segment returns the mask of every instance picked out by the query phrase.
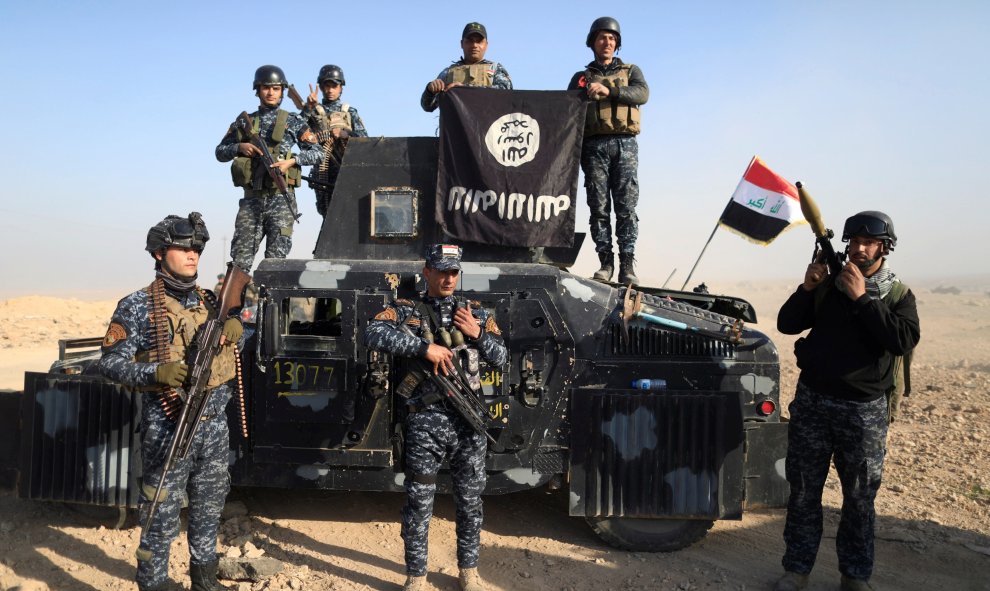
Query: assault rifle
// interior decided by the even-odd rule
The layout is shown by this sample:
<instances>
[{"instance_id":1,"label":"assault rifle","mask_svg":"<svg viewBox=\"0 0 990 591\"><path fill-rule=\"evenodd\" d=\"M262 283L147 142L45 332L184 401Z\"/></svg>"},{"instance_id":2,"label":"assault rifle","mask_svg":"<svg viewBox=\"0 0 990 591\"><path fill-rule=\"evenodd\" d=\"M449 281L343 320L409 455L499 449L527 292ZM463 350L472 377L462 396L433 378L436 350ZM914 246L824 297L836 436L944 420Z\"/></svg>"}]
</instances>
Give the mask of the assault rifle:
<instances>
[{"instance_id":1,"label":"assault rifle","mask_svg":"<svg viewBox=\"0 0 990 591\"><path fill-rule=\"evenodd\" d=\"M249 142L262 151L261 156L263 167L275 184L281 194L285 195L289 207L294 219L298 220L300 216L293 202L288 195L289 188L285 178L280 169L275 166L276 161L268 148L267 144L258 134L253 131L253 122L249 114L245 110L237 118L235 125L245 137L249 138ZM262 185L261 178L261 172L256 170L252 180L253 189L260 189Z\"/></svg>"},{"instance_id":2,"label":"assault rifle","mask_svg":"<svg viewBox=\"0 0 990 591\"><path fill-rule=\"evenodd\" d=\"M323 188L327 189L333 186L329 183L317 179L312 176L307 176L303 175L300 180L304 180L308 182L312 185L319 188Z\"/></svg>"},{"instance_id":3,"label":"assault rifle","mask_svg":"<svg viewBox=\"0 0 990 591\"><path fill-rule=\"evenodd\" d=\"M219 294L217 306L209 311L206 322L200 327L187 354L189 373L185 387L184 404L176 425L175 432L169 446L161 476L154 495L142 535L148 531L161 500L162 491L168 475L178 461L186 457L199 427L210 398L210 393L206 389L211 373L212 362L220 351L223 326L231 310L241 305L243 292L252 278L235 264L230 263Z\"/></svg>"},{"instance_id":4,"label":"assault rifle","mask_svg":"<svg viewBox=\"0 0 990 591\"><path fill-rule=\"evenodd\" d=\"M295 89L294 85L289 85L287 91L289 97L299 111L303 110L305 103L298 91Z\"/></svg>"},{"instance_id":5,"label":"assault rifle","mask_svg":"<svg viewBox=\"0 0 990 591\"><path fill-rule=\"evenodd\" d=\"M820 211L816 203L800 182L795 185L798 191L801 209L804 217L811 227L816 237L816 244L813 256L813 262L821 263L823 262L827 265L830 275L836 277L843 267L844 254L837 253L832 246L831 240L834 236L833 231L825 227Z\"/></svg>"},{"instance_id":6,"label":"assault rifle","mask_svg":"<svg viewBox=\"0 0 990 591\"><path fill-rule=\"evenodd\" d=\"M405 384L410 390L425 379L431 380L439 389L442 397L449 401L456 412L461 415L476 432L484 435L493 444L498 443L487 431L491 420L491 416L488 410L475 394L465 378L460 372L456 360L454 370L447 376L440 373L434 373L433 369L427 361L419 358L412 358L408 360L414 365L408 378L415 383ZM409 327L403 323L399 326L405 333L414 336ZM437 403L441 398L434 400L423 400L427 404Z\"/></svg>"}]
</instances>

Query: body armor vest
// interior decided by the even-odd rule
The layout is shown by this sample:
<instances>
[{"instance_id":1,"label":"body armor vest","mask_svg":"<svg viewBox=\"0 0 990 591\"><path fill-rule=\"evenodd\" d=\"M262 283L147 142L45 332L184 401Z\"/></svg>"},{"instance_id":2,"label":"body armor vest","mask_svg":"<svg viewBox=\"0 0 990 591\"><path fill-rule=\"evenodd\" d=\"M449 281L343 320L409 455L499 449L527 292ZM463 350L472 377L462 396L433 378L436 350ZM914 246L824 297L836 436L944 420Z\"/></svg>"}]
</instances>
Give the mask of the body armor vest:
<instances>
[{"instance_id":1,"label":"body armor vest","mask_svg":"<svg viewBox=\"0 0 990 591\"><path fill-rule=\"evenodd\" d=\"M450 66L447 71L446 79L444 80L445 84L460 83L467 86L484 87L491 87L493 82L494 68L494 64L488 63L480 62L475 64L462 64Z\"/></svg>"},{"instance_id":2,"label":"body armor vest","mask_svg":"<svg viewBox=\"0 0 990 591\"><path fill-rule=\"evenodd\" d=\"M342 102L340 111L331 111L327 110L326 115L327 125L327 129L344 128L349 132L354 130L351 116L349 112L349 104Z\"/></svg>"},{"instance_id":3,"label":"body armor vest","mask_svg":"<svg viewBox=\"0 0 990 591\"><path fill-rule=\"evenodd\" d=\"M442 310L439 316L429 303L420 302L415 307L416 311L414 315L420 319L418 335L426 341L444 346L452 350L460 367L463 371L468 383L475 392L479 392L481 388L480 373L480 352L476 346L467 343L464 337L457 328L453 326L454 307L445 315ZM455 298L453 306L471 305L461 298ZM450 336L444 337L445 332Z\"/></svg>"},{"instance_id":4,"label":"body armor vest","mask_svg":"<svg viewBox=\"0 0 990 591\"><path fill-rule=\"evenodd\" d=\"M640 133L640 107L636 105L631 105L608 99L593 101L589 103L586 117L585 136L611 134L628 134L635 135ZM617 87L628 86L631 64L622 64L615 73L604 76L591 70L586 71L585 76L588 83L597 82L609 87Z\"/></svg>"},{"instance_id":5,"label":"body armor vest","mask_svg":"<svg viewBox=\"0 0 990 591\"><path fill-rule=\"evenodd\" d=\"M168 332L171 338L168 347L168 359L160 361L165 362L185 360L188 347L193 343L197 329L207 320L208 312L206 305L201 301L199 305L187 309L175 298L166 295L165 300L166 317L169 325ZM211 367L212 372L207 384L208 389L214 388L234 378L236 373L235 347L225 345L215 357ZM135 359L140 362L151 362L150 351L139 351ZM148 317L155 317L152 310Z\"/></svg>"},{"instance_id":6,"label":"body armor vest","mask_svg":"<svg viewBox=\"0 0 990 591\"><path fill-rule=\"evenodd\" d=\"M233 185L247 189L259 189L267 191L277 191L277 187L267 171L256 172L256 167L264 165L261 157L252 158L243 156L236 156L231 163L231 172ZM278 108L275 122L270 139L262 137L273 157L278 160L293 158L291 151L283 157L280 153L282 140L287 129L288 112ZM301 168L297 163L286 173L286 182L289 187L298 187L301 183ZM253 134L259 134L261 117L257 111L251 115L252 121L252 130ZM257 173L262 179L262 187L253 187L253 181ZM250 141L238 128L237 135L238 142Z\"/></svg>"}]
</instances>

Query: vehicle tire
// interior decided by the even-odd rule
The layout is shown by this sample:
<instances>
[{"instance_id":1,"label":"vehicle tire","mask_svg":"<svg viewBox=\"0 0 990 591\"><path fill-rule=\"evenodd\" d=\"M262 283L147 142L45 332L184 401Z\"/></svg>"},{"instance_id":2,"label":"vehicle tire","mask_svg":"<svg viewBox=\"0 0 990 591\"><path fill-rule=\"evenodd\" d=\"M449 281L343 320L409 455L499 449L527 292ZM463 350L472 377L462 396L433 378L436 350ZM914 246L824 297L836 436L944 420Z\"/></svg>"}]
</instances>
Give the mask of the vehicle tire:
<instances>
[{"instance_id":1,"label":"vehicle tire","mask_svg":"<svg viewBox=\"0 0 990 591\"><path fill-rule=\"evenodd\" d=\"M713 525L715 521L706 520L609 517L586 517L586 521L600 538L612 546L628 551L669 552L682 549L702 539Z\"/></svg>"}]
</instances>

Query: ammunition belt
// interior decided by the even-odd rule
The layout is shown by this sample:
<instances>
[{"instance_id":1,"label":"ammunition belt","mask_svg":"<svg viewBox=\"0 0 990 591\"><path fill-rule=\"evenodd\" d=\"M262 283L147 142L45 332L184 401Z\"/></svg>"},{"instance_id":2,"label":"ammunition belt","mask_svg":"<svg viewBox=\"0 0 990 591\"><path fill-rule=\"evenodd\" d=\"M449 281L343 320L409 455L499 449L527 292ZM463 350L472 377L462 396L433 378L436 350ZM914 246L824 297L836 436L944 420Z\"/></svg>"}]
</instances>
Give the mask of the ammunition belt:
<instances>
[{"instance_id":1,"label":"ammunition belt","mask_svg":"<svg viewBox=\"0 0 990 591\"><path fill-rule=\"evenodd\" d=\"M152 346L149 352L149 360L154 363L164 363L169 362L169 326L166 312L164 280L158 278L149 285L148 292L151 299L151 308L149 312L149 318ZM174 387L166 387L158 393L158 400L166 417L175 418L184 401Z\"/></svg>"}]
</instances>

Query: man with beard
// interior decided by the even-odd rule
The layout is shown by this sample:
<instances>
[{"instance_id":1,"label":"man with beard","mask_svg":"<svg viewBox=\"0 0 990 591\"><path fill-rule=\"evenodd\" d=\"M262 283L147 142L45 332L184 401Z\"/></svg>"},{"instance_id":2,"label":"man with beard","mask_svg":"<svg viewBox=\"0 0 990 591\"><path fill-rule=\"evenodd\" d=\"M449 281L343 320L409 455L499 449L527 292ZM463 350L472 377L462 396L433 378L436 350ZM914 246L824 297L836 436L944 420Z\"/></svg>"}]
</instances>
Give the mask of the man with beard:
<instances>
[{"instance_id":1,"label":"man with beard","mask_svg":"<svg viewBox=\"0 0 990 591\"><path fill-rule=\"evenodd\" d=\"M142 391L141 446L143 472L140 501L141 523L145 523L163 471L166 455L176 429L176 419L183 403L179 391L187 378L186 352L199 328L207 319L208 307L216 304L214 296L196 285L198 263L209 234L199 213L193 212L186 217L170 215L149 230L145 247L155 261L156 278L151 284L119 301L103 341L99 371L107 378ZM171 542L178 536L183 491L189 499L188 537L192 591L226 590L217 581L218 558L216 552L219 519L229 487L228 464L229 440L225 408L233 393L229 381L236 377L236 344L243 331L239 318L230 316L223 325L220 353L215 357L207 387L208 403L187 457L178 460L164 484L160 505L148 530L142 531L136 578L140 591L163 591L170 588L168 569Z\"/></svg>"},{"instance_id":2,"label":"man with beard","mask_svg":"<svg viewBox=\"0 0 990 591\"><path fill-rule=\"evenodd\" d=\"M783 305L778 314L778 330L785 334L798 334L810 328L808 335L795 343L796 362L801 371L794 400L791 404L785 472L791 488L784 534L786 549L781 563L786 571L775 587L775 591L792 591L805 588L817 554L823 530L822 492L833 459L842 486L843 504L835 542L843 591L869 590L874 560L874 503L881 481L889 414L887 401L893 390L900 357L908 353L920 340L920 326L914 294L890 271L886 257L898 242L890 216L878 211L864 211L847 219L841 239L848 242L848 261L834 278L825 263L809 264L803 282Z\"/></svg>"},{"instance_id":3,"label":"man with beard","mask_svg":"<svg viewBox=\"0 0 990 591\"><path fill-rule=\"evenodd\" d=\"M433 112L438 108L440 93L461 86L488 87L509 90L513 89L510 75L501 64L484 59L488 47L487 30L481 23L471 22L464 27L460 44L463 52L463 58L442 70L436 79L429 82L421 96L421 106L425 112Z\"/></svg>"},{"instance_id":4,"label":"man with beard","mask_svg":"<svg viewBox=\"0 0 990 591\"><path fill-rule=\"evenodd\" d=\"M615 231L620 263L618 282L624 284L638 284L634 269L635 244L638 237L638 218L636 212L639 193L637 174L638 170L638 145L635 137L640 131L640 107L649 99L649 90L642 72L636 65L625 63L614 54L621 46L620 24L612 17L602 17L593 21L585 43L593 51L594 60L572 77L567 90L582 89L589 98L581 160L590 214L590 233L601 263L600 269L594 273L593 278L600 281L609 281L614 271L614 256L612 248L610 209L615 210Z\"/></svg>"},{"instance_id":5,"label":"man with beard","mask_svg":"<svg viewBox=\"0 0 990 591\"><path fill-rule=\"evenodd\" d=\"M262 152L234 122L214 151L219 162L232 161L231 172L234 185L244 189L244 197L240 200L231 245L231 257L239 267L249 274L263 237L266 241L265 258L286 258L291 248L291 238L297 210L294 188L300 185L301 165L316 165L323 159L323 151L316 143L316 137L299 114L290 113L279 108L288 83L280 67L265 64L256 70L253 87L261 103L258 110L250 115L254 132L265 142L275 162L273 166L278 174L284 175L288 189L283 194L263 166ZM292 154L293 145L299 146L300 154Z\"/></svg>"}]
</instances>

